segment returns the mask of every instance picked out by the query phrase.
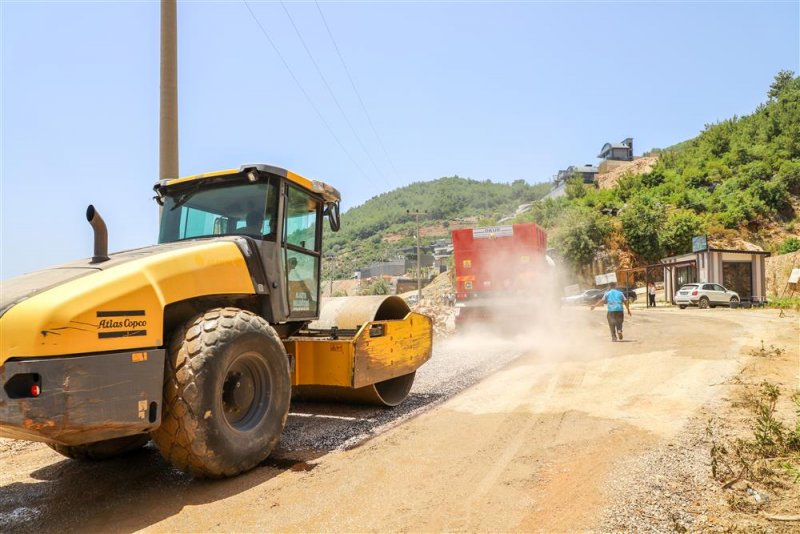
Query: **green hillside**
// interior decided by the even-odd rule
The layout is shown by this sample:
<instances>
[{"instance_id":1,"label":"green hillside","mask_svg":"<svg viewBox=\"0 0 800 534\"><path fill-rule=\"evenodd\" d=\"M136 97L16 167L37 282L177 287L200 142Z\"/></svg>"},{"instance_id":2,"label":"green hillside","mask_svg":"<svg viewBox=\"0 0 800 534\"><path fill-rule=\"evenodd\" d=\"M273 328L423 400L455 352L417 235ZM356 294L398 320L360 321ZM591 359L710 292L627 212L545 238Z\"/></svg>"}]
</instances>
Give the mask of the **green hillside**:
<instances>
[{"instance_id":1,"label":"green hillside","mask_svg":"<svg viewBox=\"0 0 800 534\"><path fill-rule=\"evenodd\" d=\"M741 238L769 250L785 252L799 246L800 215L800 78L783 70L768 89L767 100L751 114L709 125L696 137L655 152L661 157L648 174L623 176L615 188L602 190L577 183L568 184L567 197L536 202L532 210L516 218L515 222L535 221L549 231L550 240L566 263L577 271L604 253L621 266L653 262L662 257L687 252L693 235L707 234L714 241L735 245ZM408 210L428 213L421 220L423 245L446 236L453 225L489 224L514 213L518 205L543 198L551 184L530 185L520 179L510 184L475 180L454 176L427 182L417 182L377 196L343 214L341 231L325 235L325 255L336 257L336 276L345 277L371 262L397 258L403 249L414 246L414 219ZM332 261L324 261L326 279L330 274Z\"/></svg>"},{"instance_id":2,"label":"green hillside","mask_svg":"<svg viewBox=\"0 0 800 534\"><path fill-rule=\"evenodd\" d=\"M567 198L538 202L532 211L519 217L519 221L532 220L551 230L552 242L565 260L577 269L592 261L599 249L611 253L622 264L651 262L668 255L690 251L691 236L707 233L712 240L730 244L741 238L771 250L785 250L799 232L798 213L800 209L800 79L791 72L781 71L767 92L767 100L750 115L732 118L706 127L697 137L660 152L660 160L648 174L623 176L614 189L585 188L577 183L569 184Z\"/></svg>"},{"instance_id":3,"label":"green hillside","mask_svg":"<svg viewBox=\"0 0 800 534\"><path fill-rule=\"evenodd\" d=\"M421 218L420 224L424 229L422 233L422 242L427 245L439 237L447 237L451 223L467 218L489 222L513 213L519 205L542 198L550 189L550 184L529 185L524 180L517 180L512 183L496 183L489 180L480 181L455 176L441 178L428 182L417 182L374 197L361 205L350 209L342 214L341 230L335 233L327 232L324 240L325 254L337 256L337 276L349 276L355 269L365 266L371 262L395 259L403 248L414 246L414 218L408 211L428 212ZM326 261L326 278L331 263Z\"/></svg>"}]
</instances>

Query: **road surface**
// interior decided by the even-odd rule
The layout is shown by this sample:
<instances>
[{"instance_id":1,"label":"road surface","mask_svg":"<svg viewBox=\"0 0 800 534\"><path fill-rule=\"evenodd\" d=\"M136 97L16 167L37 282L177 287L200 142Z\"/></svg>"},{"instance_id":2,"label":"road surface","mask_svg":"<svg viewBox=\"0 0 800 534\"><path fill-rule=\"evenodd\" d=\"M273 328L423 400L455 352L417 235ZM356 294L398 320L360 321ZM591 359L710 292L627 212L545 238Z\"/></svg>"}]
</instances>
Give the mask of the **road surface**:
<instances>
[{"instance_id":1,"label":"road surface","mask_svg":"<svg viewBox=\"0 0 800 534\"><path fill-rule=\"evenodd\" d=\"M798 317L778 318L778 311L712 310L638 309L626 321L625 342L611 344L603 311L567 310L519 326L516 336L479 333L438 343L433 359L421 369L410 400L398 410L295 403L279 449L264 465L235 479L200 482L170 468L151 445L130 457L99 463L83 463L67 460L43 445L0 440L0 531L279 531L558 531L599 528L605 510L628 488L612 485L620 466L672 440L701 407L713 405L725 389L720 385L740 370L748 349L762 339L783 344L797 360Z\"/></svg>"}]
</instances>

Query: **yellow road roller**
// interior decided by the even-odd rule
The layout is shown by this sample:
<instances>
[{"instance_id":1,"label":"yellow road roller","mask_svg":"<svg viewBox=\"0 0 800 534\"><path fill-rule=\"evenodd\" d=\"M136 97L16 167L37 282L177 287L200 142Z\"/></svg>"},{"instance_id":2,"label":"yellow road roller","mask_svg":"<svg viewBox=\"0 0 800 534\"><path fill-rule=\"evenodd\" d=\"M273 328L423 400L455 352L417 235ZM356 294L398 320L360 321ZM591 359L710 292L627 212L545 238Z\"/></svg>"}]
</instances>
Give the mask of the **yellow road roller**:
<instances>
[{"instance_id":1,"label":"yellow road roller","mask_svg":"<svg viewBox=\"0 0 800 534\"><path fill-rule=\"evenodd\" d=\"M159 244L108 255L106 225L92 205L85 214L94 231L93 257L3 281L0 293L0 437L42 441L69 458L102 460L136 449L152 439L170 464L199 477L233 476L260 464L276 445L286 421L292 396L396 406L408 396L417 369L432 356L432 319L413 311L397 296L319 299L323 222L338 231L340 194L333 187L274 166L256 164L223 171L158 182L154 187L161 214Z\"/></svg>"}]
</instances>

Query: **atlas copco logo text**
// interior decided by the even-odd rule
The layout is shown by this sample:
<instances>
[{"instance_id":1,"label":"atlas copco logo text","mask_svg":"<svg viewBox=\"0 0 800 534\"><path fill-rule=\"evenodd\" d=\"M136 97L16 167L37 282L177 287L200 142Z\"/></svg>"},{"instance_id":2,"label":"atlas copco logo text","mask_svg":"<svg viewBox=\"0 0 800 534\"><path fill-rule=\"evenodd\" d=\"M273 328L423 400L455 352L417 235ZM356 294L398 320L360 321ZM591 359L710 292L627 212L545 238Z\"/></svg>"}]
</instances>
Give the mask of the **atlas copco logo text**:
<instances>
[{"instance_id":1,"label":"atlas copco logo text","mask_svg":"<svg viewBox=\"0 0 800 534\"><path fill-rule=\"evenodd\" d=\"M146 327L147 323L144 310L106 310L102 311L97 311L98 323L98 330L104 330L98 333L98 339L104 339L126 337L135 337L147 335Z\"/></svg>"},{"instance_id":2,"label":"atlas copco logo text","mask_svg":"<svg viewBox=\"0 0 800 534\"><path fill-rule=\"evenodd\" d=\"M102 319L99 323L98 328L103 329L135 328L144 328L147 324L146 320L135 320L128 318L122 320Z\"/></svg>"}]
</instances>

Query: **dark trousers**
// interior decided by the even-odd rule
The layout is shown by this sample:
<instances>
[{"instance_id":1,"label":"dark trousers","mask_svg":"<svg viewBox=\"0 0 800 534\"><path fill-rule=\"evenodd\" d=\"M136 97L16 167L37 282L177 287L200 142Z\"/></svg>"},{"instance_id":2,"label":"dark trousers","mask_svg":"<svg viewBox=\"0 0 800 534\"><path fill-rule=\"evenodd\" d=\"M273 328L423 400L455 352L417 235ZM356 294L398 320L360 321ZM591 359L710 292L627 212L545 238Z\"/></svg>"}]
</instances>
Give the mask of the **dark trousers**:
<instances>
[{"instance_id":1,"label":"dark trousers","mask_svg":"<svg viewBox=\"0 0 800 534\"><path fill-rule=\"evenodd\" d=\"M652 294L648 294L650 306L655 307L656 305L656 295Z\"/></svg>"},{"instance_id":2,"label":"dark trousers","mask_svg":"<svg viewBox=\"0 0 800 534\"><path fill-rule=\"evenodd\" d=\"M609 326L612 338L615 339L617 338L617 332L622 332L623 328L624 316L624 312L620 311L607 311L607 319Z\"/></svg>"}]
</instances>

